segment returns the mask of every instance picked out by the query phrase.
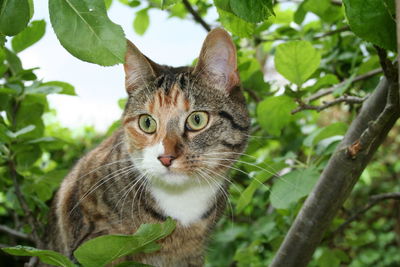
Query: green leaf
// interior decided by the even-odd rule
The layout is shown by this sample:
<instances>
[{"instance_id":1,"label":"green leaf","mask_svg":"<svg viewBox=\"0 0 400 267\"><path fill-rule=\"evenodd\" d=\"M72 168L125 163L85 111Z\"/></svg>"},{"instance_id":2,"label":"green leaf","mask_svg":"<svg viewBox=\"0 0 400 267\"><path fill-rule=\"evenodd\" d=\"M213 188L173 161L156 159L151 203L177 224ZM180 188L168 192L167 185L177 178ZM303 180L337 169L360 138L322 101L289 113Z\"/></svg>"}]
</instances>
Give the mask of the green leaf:
<instances>
[{"instance_id":1,"label":"green leaf","mask_svg":"<svg viewBox=\"0 0 400 267\"><path fill-rule=\"evenodd\" d=\"M126 104L128 100L128 98L122 98L118 100L118 105L123 111L125 108Z\"/></svg>"},{"instance_id":2,"label":"green leaf","mask_svg":"<svg viewBox=\"0 0 400 267\"><path fill-rule=\"evenodd\" d=\"M0 9L0 33L10 36L16 35L24 29L28 23L30 18L30 8L28 0L2 0L0 3L1 4Z\"/></svg>"},{"instance_id":3,"label":"green leaf","mask_svg":"<svg viewBox=\"0 0 400 267\"><path fill-rule=\"evenodd\" d=\"M273 176L273 174L264 172L261 172L256 175L257 176L251 177L252 180L248 187L241 193L236 208L238 213L242 212L246 206L250 203L253 198L253 196L257 189L264 185L262 184Z\"/></svg>"},{"instance_id":4,"label":"green leaf","mask_svg":"<svg viewBox=\"0 0 400 267\"><path fill-rule=\"evenodd\" d=\"M329 125L323 128L320 128L311 134L310 134L304 139L303 144L310 147L315 145L319 143L322 140L330 137L339 135L343 135L346 133L348 126L346 123L341 122L337 122Z\"/></svg>"},{"instance_id":5,"label":"green leaf","mask_svg":"<svg viewBox=\"0 0 400 267\"><path fill-rule=\"evenodd\" d=\"M321 255L317 260L318 266L325 267L339 267L341 262L340 258L337 257L335 252L336 251L329 248L323 248L323 251Z\"/></svg>"},{"instance_id":6,"label":"green leaf","mask_svg":"<svg viewBox=\"0 0 400 267\"><path fill-rule=\"evenodd\" d=\"M302 198L308 195L311 191L319 177L319 172L315 169L311 167L305 169L295 170L278 178L276 182L273 185L270 196L270 200L273 207L277 209L288 209L292 203L296 202Z\"/></svg>"},{"instance_id":7,"label":"green leaf","mask_svg":"<svg viewBox=\"0 0 400 267\"><path fill-rule=\"evenodd\" d=\"M33 184L30 186L29 191L37 195L40 200L44 202L52 198L54 192L59 186L64 177L68 174L68 170L56 170L45 174L39 179L35 180Z\"/></svg>"},{"instance_id":8,"label":"green leaf","mask_svg":"<svg viewBox=\"0 0 400 267\"><path fill-rule=\"evenodd\" d=\"M299 26L303 22L307 13L307 12L304 8L304 3L307 1L303 1L298 7L295 13L294 14L293 18L294 22L298 24Z\"/></svg>"},{"instance_id":9,"label":"green leaf","mask_svg":"<svg viewBox=\"0 0 400 267\"><path fill-rule=\"evenodd\" d=\"M123 256L144 251L149 252L160 248L154 241L161 239L172 233L175 228L175 221L169 218L164 223L158 224L142 224L134 235L111 235L101 236L90 240L81 245L74 253L75 258L83 265L86 267L94 267L103 266Z\"/></svg>"},{"instance_id":10,"label":"green leaf","mask_svg":"<svg viewBox=\"0 0 400 267\"><path fill-rule=\"evenodd\" d=\"M290 97L282 95L282 96L269 97L258 104L257 111L257 119L261 127L265 130L271 134L275 135L279 135L282 128L288 124L293 118L291 111L297 106L295 102Z\"/></svg>"},{"instance_id":11,"label":"green leaf","mask_svg":"<svg viewBox=\"0 0 400 267\"><path fill-rule=\"evenodd\" d=\"M337 77L335 75L331 74L328 74L318 79L314 85L304 88L304 90L308 91L308 92L312 93L324 87L333 85L339 83L339 81Z\"/></svg>"},{"instance_id":12,"label":"green leaf","mask_svg":"<svg viewBox=\"0 0 400 267\"><path fill-rule=\"evenodd\" d=\"M123 63L126 49L126 42L122 28L118 25L113 23L107 16L105 5L103 0L49 0L49 5L50 19L55 32L61 44L74 56L82 60L100 65L107 66Z\"/></svg>"},{"instance_id":13,"label":"green leaf","mask_svg":"<svg viewBox=\"0 0 400 267\"><path fill-rule=\"evenodd\" d=\"M25 127L14 133L15 132L7 131L6 133L10 138L14 139L21 135L28 133L35 129L35 126L33 125L29 125Z\"/></svg>"},{"instance_id":14,"label":"green leaf","mask_svg":"<svg viewBox=\"0 0 400 267\"><path fill-rule=\"evenodd\" d=\"M315 14L320 17L323 21L330 23L334 22L338 20L343 16L342 11L340 7L332 4L330 0L309 0L302 2L304 3L303 8L305 11L309 11Z\"/></svg>"},{"instance_id":15,"label":"green leaf","mask_svg":"<svg viewBox=\"0 0 400 267\"><path fill-rule=\"evenodd\" d=\"M9 143L11 140L8 134L9 130L8 129L4 124L0 123L0 143Z\"/></svg>"},{"instance_id":16,"label":"green leaf","mask_svg":"<svg viewBox=\"0 0 400 267\"><path fill-rule=\"evenodd\" d=\"M14 75L16 75L23 70L21 61L15 53L7 49L5 49L6 60L7 60L9 67L11 71Z\"/></svg>"},{"instance_id":17,"label":"green leaf","mask_svg":"<svg viewBox=\"0 0 400 267\"><path fill-rule=\"evenodd\" d=\"M65 82L57 81L50 81L48 82L43 83L38 87L37 87L35 91L32 92L35 93L43 93L47 94L51 93L55 93L76 96L75 89L71 84Z\"/></svg>"},{"instance_id":18,"label":"green leaf","mask_svg":"<svg viewBox=\"0 0 400 267\"><path fill-rule=\"evenodd\" d=\"M254 23L260 22L266 19L273 14L272 5L273 5L271 0L245 0L247 1L239 0L230 0L230 6L233 12L239 17L249 22Z\"/></svg>"},{"instance_id":19,"label":"green leaf","mask_svg":"<svg viewBox=\"0 0 400 267\"><path fill-rule=\"evenodd\" d=\"M161 0L161 9L165 9L164 8L175 4L180 0Z\"/></svg>"},{"instance_id":20,"label":"green leaf","mask_svg":"<svg viewBox=\"0 0 400 267\"><path fill-rule=\"evenodd\" d=\"M148 14L148 9L146 8L137 12L134 21L133 26L136 33L140 35L143 35L146 31L149 25L150 21Z\"/></svg>"},{"instance_id":21,"label":"green leaf","mask_svg":"<svg viewBox=\"0 0 400 267\"><path fill-rule=\"evenodd\" d=\"M23 144L14 149L17 150L16 157L17 167L19 171L23 171L29 169L40 157L42 153L42 152L39 145L27 145Z\"/></svg>"},{"instance_id":22,"label":"green leaf","mask_svg":"<svg viewBox=\"0 0 400 267\"><path fill-rule=\"evenodd\" d=\"M40 250L32 247L24 246L15 246L17 247L2 248L2 250L9 254L19 256L37 256L44 263L57 266L68 267L75 267L75 266L68 258L61 254L57 252L49 250Z\"/></svg>"},{"instance_id":23,"label":"green leaf","mask_svg":"<svg viewBox=\"0 0 400 267\"><path fill-rule=\"evenodd\" d=\"M140 1L138 0L117 0L121 3L130 7L136 7L140 5ZM157 7L159 7L162 5L158 2L162 0L158 0L156 1L152 1L152 3L154 2Z\"/></svg>"},{"instance_id":24,"label":"green leaf","mask_svg":"<svg viewBox=\"0 0 400 267\"><path fill-rule=\"evenodd\" d=\"M20 105L15 118L16 124L16 130L20 130L30 125L34 125L36 127L31 131L26 133L22 136L24 139L31 138L38 138L42 136L44 131L44 125L41 117L44 112L45 108L44 104L46 100L36 95L27 95L24 100Z\"/></svg>"},{"instance_id":25,"label":"green leaf","mask_svg":"<svg viewBox=\"0 0 400 267\"><path fill-rule=\"evenodd\" d=\"M232 10L230 6L230 0L214 0L214 5L218 8L228 12L232 12Z\"/></svg>"},{"instance_id":26,"label":"green leaf","mask_svg":"<svg viewBox=\"0 0 400 267\"><path fill-rule=\"evenodd\" d=\"M13 50L17 53L20 52L28 47L32 45L41 39L45 33L46 24L44 20L40 20L36 21L32 21L31 24L18 34L11 40Z\"/></svg>"},{"instance_id":27,"label":"green leaf","mask_svg":"<svg viewBox=\"0 0 400 267\"><path fill-rule=\"evenodd\" d=\"M321 57L320 53L314 48L310 42L304 41L291 41L280 45L276 48L275 59L275 66L278 72L291 82L296 84L300 86L313 74L318 67L320 63Z\"/></svg>"},{"instance_id":28,"label":"green leaf","mask_svg":"<svg viewBox=\"0 0 400 267\"><path fill-rule=\"evenodd\" d=\"M240 37L251 37L253 34L255 30L255 24L251 23L250 23L238 17L232 13L222 10L224 9L217 8L218 13L219 15L219 19L221 23L227 30Z\"/></svg>"},{"instance_id":29,"label":"green leaf","mask_svg":"<svg viewBox=\"0 0 400 267\"><path fill-rule=\"evenodd\" d=\"M396 51L396 24L392 17L383 0L370 0L366 1L362 0L344 0L343 2L345 7L346 15L350 25L351 30L362 39L373 43L383 48ZM391 0L392 3L395 0Z\"/></svg>"},{"instance_id":30,"label":"green leaf","mask_svg":"<svg viewBox=\"0 0 400 267\"><path fill-rule=\"evenodd\" d=\"M105 4L107 10L111 7L113 0L104 0Z\"/></svg>"}]
</instances>

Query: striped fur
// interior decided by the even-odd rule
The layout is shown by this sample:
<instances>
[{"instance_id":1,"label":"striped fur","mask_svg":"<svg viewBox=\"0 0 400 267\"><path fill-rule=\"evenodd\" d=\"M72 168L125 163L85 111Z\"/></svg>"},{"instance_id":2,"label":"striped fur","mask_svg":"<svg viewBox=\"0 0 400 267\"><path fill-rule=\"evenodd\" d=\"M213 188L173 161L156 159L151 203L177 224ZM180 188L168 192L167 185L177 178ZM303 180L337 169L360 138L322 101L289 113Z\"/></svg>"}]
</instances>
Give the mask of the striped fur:
<instances>
[{"instance_id":1,"label":"striped fur","mask_svg":"<svg viewBox=\"0 0 400 267\"><path fill-rule=\"evenodd\" d=\"M226 203L225 192L227 185L227 171L229 167L246 146L249 126L249 119L244 99L238 84L236 69L236 59L234 47L227 33L221 29L216 29L209 34L203 46L198 65L194 68L174 68L158 65L142 55L133 44L128 44L127 61L125 65L128 100L122 118L122 126L110 137L81 159L64 180L55 198L49 225L48 240L48 248L60 251L72 259L74 250L85 241L97 236L108 234L133 234L141 224L163 222L169 215L177 220L177 227L171 235L160 241L162 249L157 252L124 258L156 266L203 266L203 253L208 236L223 213ZM196 132L186 130L185 121L193 111L204 111L210 116L206 128ZM157 123L157 131L152 134L146 134L140 129L138 121L141 114L150 114ZM170 167L165 167L156 159L159 153L171 155L175 159ZM226 58L220 58L225 52Z\"/></svg>"}]
</instances>

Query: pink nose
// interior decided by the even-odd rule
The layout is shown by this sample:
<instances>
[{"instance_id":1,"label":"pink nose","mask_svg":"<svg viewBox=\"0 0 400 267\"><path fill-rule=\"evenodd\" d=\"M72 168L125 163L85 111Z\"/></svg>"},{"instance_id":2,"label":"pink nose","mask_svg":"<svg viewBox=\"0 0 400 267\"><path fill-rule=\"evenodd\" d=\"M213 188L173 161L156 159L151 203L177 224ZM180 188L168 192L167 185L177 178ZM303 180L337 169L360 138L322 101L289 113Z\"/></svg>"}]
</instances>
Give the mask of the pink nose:
<instances>
[{"instance_id":1,"label":"pink nose","mask_svg":"<svg viewBox=\"0 0 400 267\"><path fill-rule=\"evenodd\" d=\"M158 158L158 159L164 166L169 167L172 163L172 161L177 157L175 157L171 155L160 155Z\"/></svg>"}]
</instances>

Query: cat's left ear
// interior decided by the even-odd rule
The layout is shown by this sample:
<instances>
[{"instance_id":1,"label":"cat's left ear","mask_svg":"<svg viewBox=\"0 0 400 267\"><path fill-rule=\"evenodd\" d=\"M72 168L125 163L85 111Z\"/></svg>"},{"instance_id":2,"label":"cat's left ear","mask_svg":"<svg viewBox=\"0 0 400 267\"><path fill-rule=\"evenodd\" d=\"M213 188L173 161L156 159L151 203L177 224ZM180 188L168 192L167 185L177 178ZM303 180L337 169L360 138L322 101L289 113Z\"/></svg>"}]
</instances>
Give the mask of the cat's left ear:
<instances>
[{"instance_id":1,"label":"cat's left ear","mask_svg":"<svg viewBox=\"0 0 400 267\"><path fill-rule=\"evenodd\" d=\"M216 28L208 34L203 44L200 54L198 62L193 72L196 75L198 75L214 86L221 90L227 91L228 93L235 87L239 85L239 76L237 68L236 48L229 34L221 28Z\"/></svg>"}]
</instances>

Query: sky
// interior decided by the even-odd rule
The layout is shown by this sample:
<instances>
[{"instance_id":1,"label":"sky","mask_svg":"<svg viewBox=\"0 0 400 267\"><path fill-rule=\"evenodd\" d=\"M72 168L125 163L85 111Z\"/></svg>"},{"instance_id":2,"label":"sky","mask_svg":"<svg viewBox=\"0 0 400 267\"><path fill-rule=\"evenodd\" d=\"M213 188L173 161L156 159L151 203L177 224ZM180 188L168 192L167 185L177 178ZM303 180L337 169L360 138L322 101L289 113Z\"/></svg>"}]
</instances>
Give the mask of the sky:
<instances>
[{"instance_id":1,"label":"sky","mask_svg":"<svg viewBox=\"0 0 400 267\"><path fill-rule=\"evenodd\" d=\"M57 80L67 82L73 85L78 96L56 95L49 95L50 106L56 109L58 119L63 126L74 128L89 125L93 126L100 131L105 131L109 125L120 117L122 112L117 103L119 99L126 96L124 85L124 73L122 64L111 67L103 67L82 61L69 54L60 44L51 26L48 13L47 1L34 1L35 9L34 20L45 19L47 24L45 36L36 44L20 53L24 68L40 67L40 69L35 72L39 78L48 81ZM111 20L123 27L126 37L130 40L147 56L157 63L175 66L189 65L198 55L203 41L207 33L201 26L189 20L182 20L174 18L168 19L168 13L158 10L150 10L150 25L146 33L142 37L134 33L132 25L134 17L134 10L121 4L115 0L108 13ZM210 14L206 17L213 21L217 16L215 10L211 10Z\"/></svg>"}]
</instances>

